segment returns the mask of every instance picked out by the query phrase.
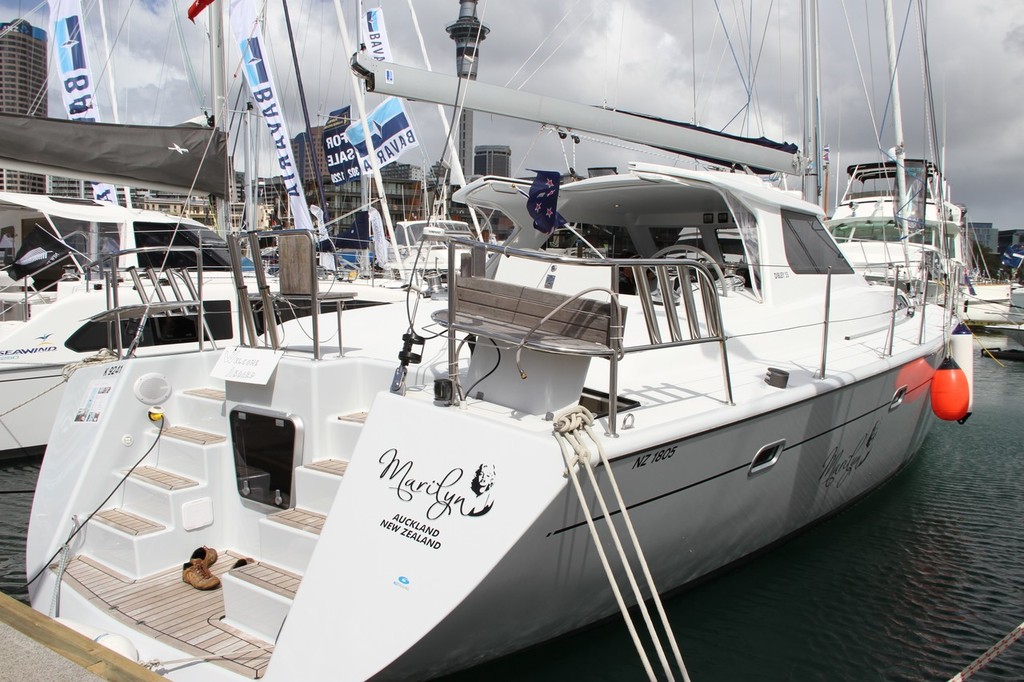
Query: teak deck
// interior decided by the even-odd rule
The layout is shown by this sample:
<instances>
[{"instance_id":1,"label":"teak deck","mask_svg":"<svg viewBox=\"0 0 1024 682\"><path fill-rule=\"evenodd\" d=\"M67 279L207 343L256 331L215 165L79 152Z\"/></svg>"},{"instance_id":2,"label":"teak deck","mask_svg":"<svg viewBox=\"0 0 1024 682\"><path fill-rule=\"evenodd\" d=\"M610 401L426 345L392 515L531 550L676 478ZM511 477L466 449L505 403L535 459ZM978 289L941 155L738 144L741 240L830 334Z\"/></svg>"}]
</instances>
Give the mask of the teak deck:
<instances>
[{"instance_id":1,"label":"teak deck","mask_svg":"<svg viewBox=\"0 0 1024 682\"><path fill-rule=\"evenodd\" d=\"M140 631L198 657L222 657L212 662L254 679L262 677L273 651L271 644L222 623L225 612L222 589L198 591L182 581L180 568L172 569L138 580L131 580L85 557L77 557L68 564L64 577L66 584L123 622ZM260 564L251 564L239 570L262 582L278 582L278 590L294 593L296 576L287 575L273 569L262 569ZM227 572L240 556L226 551L210 569L219 577Z\"/></svg>"}]
</instances>

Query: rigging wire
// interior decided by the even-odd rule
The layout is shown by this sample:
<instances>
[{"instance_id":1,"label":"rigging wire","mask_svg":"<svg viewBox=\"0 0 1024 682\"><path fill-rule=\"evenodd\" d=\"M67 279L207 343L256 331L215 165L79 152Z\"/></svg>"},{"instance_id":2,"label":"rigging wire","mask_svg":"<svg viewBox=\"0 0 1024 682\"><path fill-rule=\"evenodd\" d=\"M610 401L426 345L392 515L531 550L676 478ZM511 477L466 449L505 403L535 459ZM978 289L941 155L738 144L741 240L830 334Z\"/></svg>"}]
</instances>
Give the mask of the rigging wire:
<instances>
[{"instance_id":1,"label":"rigging wire","mask_svg":"<svg viewBox=\"0 0 1024 682\"><path fill-rule=\"evenodd\" d=\"M574 11L580 0L577 0L563 15L561 19L545 32L544 37L531 53L526 58L516 71L509 78L505 83L504 87L508 88L515 79L523 70L530 61L540 50L545 44L551 36L556 34L559 28ZM535 71L516 87L517 90L522 88L536 72ZM593 12L593 7L587 16L588 18ZM608 53L606 51L606 58Z\"/></svg>"}]
</instances>

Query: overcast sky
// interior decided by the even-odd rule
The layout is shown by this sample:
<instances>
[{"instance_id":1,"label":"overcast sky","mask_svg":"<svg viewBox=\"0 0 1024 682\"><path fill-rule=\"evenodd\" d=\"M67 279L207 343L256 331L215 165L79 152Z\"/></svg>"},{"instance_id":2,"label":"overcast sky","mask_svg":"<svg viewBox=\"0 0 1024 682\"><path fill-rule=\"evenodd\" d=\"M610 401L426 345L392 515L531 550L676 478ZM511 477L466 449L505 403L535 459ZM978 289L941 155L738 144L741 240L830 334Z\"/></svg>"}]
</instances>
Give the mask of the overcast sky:
<instances>
[{"instance_id":1,"label":"overcast sky","mask_svg":"<svg viewBox=\"0 0 1024 682\"><path fill-rule=\"evenodd\" d=\"M799 0L717 0L692 0L480 0L479 15L490 31L480 50L479 80L588 104L597 104L690 122L731 132L802 144ZM1019 188L1024 160L1024 2L1000 0L931 0L923 18L917 0L893 0L896 36L901 45L899 78L907 156L943 159L954 201L966 205L970 219L1006 228L1024 228L1024 192ZM115 121L109 83L115 83L119 123L174 124L209 110L206 12L193 25L184 17L191 0L107 0L103 6L110 48L105 44L98 3L83 0L92 69L100 81L101 120ZM828 205L845 186L845 167L851 163L878 160L894 144L882 0L827 0L820 2L822 141L832 150ZM333 0L292 0L288 3L312 125L322 124L330 110L352 102L352 93ZM515 171L615 165L622 169L632 159L683 165L688 162L627 145L585 139L578 145L567 145L535 124L477 114L475 144L510 144ZM459 0L412 0L433 70L454 73L454 45L443 29L458 16ZM292 103L287 113L292 136L301 131L302 120L280 1L270 0L267 35L282 100ZM395 61L420 68L424 65L408 0L371 0L365 4L384 8ZM443 150L437 107L415 104L409 106L424 146L402 157L403 162L431 165ZM29 0L0 0L0 21L19 17L46 29L47 5ZM935 116L926 116L923 53L926 49ZM355 2L341 0L350 30L355 30ZM240 58L229 40L228 68L234 75ZM50 87L50 114L61 111L59 91Z\"/></svg>"}]
</instances>

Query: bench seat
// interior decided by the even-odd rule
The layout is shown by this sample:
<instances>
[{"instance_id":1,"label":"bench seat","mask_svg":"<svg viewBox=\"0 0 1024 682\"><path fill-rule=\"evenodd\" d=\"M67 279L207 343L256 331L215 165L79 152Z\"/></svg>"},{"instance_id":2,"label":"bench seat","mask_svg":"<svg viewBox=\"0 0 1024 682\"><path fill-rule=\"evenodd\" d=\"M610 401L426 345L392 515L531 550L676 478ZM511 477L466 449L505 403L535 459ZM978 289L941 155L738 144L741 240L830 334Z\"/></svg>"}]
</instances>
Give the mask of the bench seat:
<instances>
[{"instance_id":1,"label":"bench seat","mask_svg":"<svg viewBox=\"0 0 1024 682\"><path fill-rule=\"evenodd\" d=\"M548 353L607 357L615 356L621 343L621 322L614 324L614 304L586 298L573 299L565 294L476 277L458 277L457 282L457 305L453 327L460 331ZM434 322L449 325L449 310L440 310L433 313ZM564 303L561 308L531 333L542 319Z\"/></svg>"}]
</instances>

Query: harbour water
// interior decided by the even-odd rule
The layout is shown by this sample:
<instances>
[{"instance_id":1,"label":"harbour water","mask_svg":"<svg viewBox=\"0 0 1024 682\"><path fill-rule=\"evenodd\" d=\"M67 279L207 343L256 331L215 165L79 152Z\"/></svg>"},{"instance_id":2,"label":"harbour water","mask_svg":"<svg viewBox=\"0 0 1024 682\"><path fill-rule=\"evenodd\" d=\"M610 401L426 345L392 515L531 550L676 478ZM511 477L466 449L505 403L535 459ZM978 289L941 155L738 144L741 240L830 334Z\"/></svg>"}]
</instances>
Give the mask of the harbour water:
<instances>
[{"instance_id":1,"label":"harbour water","mask_svg":"<svg viewBox=\"0 0 1024 682\"><path fill-rule=\"evenodd\" d=\"M974 414L965 425L937 422L912 464L892 481L850 509L760 557L666 602L691 679L695 682L743 680L796 681L948 680L1024 620L1024 458L1020 427L1024 417L1024 363L999 363L977 356ZM581 633L447 678L447 682L587 679L631 682L647 679L623 623L612 621ZM25 600L24 545L31 493L38 470L38 461L0 464L0 589ZM971 679L982 681L1024 680L1024 642L1018 642ZM980 341L990 346L1007 345L1001 338L983 337Z\"/></svg>"}]
</instances>

